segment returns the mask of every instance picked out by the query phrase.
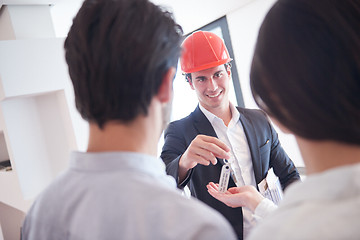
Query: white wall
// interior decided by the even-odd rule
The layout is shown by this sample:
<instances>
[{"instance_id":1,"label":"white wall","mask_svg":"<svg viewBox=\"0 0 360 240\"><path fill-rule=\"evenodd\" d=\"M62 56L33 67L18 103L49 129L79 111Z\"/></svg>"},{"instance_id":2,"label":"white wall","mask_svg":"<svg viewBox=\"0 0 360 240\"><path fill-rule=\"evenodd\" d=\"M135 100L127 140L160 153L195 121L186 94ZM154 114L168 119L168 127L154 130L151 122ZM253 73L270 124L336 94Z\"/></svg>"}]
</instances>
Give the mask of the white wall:
<instances>
[{"instance_id":1,"label":"white wall","mask_svg":"<svg viewBox=\"0 0 360 240\"><path fill-rule=\"evenodd\" d=\"M152 2L164 6L173 11L176 20L182 27L185 33L186 34L205 25L246 5L253 2L255 0L221 0L223 1L215 0L180 0L152 0Z\"/></svg>"}]
</instances>

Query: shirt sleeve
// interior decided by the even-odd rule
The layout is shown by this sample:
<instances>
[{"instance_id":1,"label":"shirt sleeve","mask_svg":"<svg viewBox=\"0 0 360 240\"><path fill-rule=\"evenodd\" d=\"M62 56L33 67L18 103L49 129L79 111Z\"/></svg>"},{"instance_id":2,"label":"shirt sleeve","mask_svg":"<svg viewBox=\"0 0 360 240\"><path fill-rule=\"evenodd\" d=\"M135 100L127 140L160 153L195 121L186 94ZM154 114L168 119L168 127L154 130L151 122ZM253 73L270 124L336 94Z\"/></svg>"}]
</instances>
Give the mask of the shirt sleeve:
<instances>
[{"instance_id":1,"label":"shirt sleeve","mask_svg":"<svg viewBox=\"0 0 360 240\"><path fill-rule=\"evenodd\" d=\"M258 221L259 221L265 217L270 213L277 209L277 205L270 200L266 198L264 198L258 205L255 210L254 213L254 218Z\"/></svg>"}]
</instances>

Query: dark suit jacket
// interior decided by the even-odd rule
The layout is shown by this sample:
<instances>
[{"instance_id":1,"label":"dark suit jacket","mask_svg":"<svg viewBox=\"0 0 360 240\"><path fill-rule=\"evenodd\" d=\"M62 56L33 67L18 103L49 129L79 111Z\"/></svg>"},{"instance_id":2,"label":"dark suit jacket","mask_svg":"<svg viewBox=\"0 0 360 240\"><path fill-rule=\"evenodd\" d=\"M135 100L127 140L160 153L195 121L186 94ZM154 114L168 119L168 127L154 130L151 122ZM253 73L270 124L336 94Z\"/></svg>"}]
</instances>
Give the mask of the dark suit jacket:
<instances>
[{"instance_id":1,"label":"dark suit jacket","mask_svg":"<svg viewBox=\"0 0 360 240\"><path fill-rule=\"evenodd\" d=\"M240 113L240 120L242 124L248 141L251 154L255 177L257 185L266 177L268 170L273 166L274 173L278 176L284 190L292 182L300 179L298 172L293 163L281 146L276 132L268 121L266 115L260 110L245 109L238 107L237 108ZM165 143L162 150L161 157L165 163L167 173L173 176L178 182L178 173L179 159L195 137L200 134L217 137L215 132L211 124L198 106L189 116L180 120L170 123L165 132ZM242 239L243 226L242 213L242 208L231 208L212 197L207 191L206 185L210 182L218 183L223 162L219 160L216 165L203 166L199 164L190 171L190 175L183 183L179 183L180 188L184 187L188 185L192 195L222 213L233 226L240 239ZM231 178L229 182L229 187L233 187L236 185Z\"/></svg>"}]
</instances>

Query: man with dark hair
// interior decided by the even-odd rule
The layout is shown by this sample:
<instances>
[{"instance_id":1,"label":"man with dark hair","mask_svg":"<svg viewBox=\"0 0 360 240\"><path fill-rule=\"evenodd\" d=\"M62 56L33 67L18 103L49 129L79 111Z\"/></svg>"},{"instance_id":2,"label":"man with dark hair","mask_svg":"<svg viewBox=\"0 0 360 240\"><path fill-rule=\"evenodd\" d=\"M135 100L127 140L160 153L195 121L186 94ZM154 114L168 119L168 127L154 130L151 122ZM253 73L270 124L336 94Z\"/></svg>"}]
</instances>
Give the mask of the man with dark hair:
<instances>
[{"instance_id":1,"label":"man with dark hair","mask_svg":"<svg viewBox=\"0 0 360 240\"><path fill-rule=\"evenodd\" d=\"M164 163L156 156L158 139L168 119L172 93L172 84L179 55L182 36L182 30L174 21L171 14L161 9L147 0L86 0L75 17L65 43L66 57L75 94L76 106L83 118L89 122L90 128L88 149L86 153L72 152L69 168L50 185L37 199L28 213L23 225L22 232L23 239L208 239L235 239L235 235L229 223L218 213L195 199L188 199L182 196L172 177L166 175Z\"/></svg>"},{"instance_id":2,"label":"man with dark hair","mask_svg":"<svg viewBox=\"0 0 360 240\"><path fill-rule=\"evenodd\" d=\"M213 198L207 191L206 185L210 182L218 182L225 158L232 172L228 187L242 186L246 185L256 187L267 175L269 169L273 168L274 172L279 178L283 189L300 179L298 172L293 163L281 146L276 132L262 111L235 107L229 100L229 85L232 81L231 72L231 59L223 40L213 32L197 31L188 36L183 43L183 50L180 61L182 69L191 88L196 92L200 105L188 116L180 120L170 123L165 133L165 143L163 147L161 156L167 166L167 172L178 181L178 186L182 188L188 185L192 195L220 212L229 220L236 232L239 239L245 238L257 221L252 213L245 207L231 208Z\"/></svg>"}]
</instances>

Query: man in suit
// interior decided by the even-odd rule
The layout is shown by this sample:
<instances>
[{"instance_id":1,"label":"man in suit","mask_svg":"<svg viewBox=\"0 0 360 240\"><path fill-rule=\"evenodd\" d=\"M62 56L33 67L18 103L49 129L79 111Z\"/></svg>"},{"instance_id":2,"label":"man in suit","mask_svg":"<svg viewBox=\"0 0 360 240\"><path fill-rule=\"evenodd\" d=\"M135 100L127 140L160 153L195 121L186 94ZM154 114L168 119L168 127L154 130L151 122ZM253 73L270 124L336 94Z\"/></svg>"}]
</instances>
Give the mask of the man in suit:
<instances>
[{"instance_id":1,"label":"man in suit","mask_svg":"<svg viewBox=\"0 0 360 240\"><path fill-rule=\"evenodd\" d=\"M231 81L231 59L222 38L210 32L197 31L186 38L182 44L183 50L181 58L181 68L192 89L196 92L199 102L198 107L188 116L180 120L170 123L165 132L165 141L161 156L167 167L167 173L176 179L180 188L188 185L192 195L219 211L229 220L237 234L239 239L245 238L256 222L251 212L245 208L231 208L218 201L207 193L206 185L210 182L219 182L220 173L225 159L229 162L232 174L229 183L229 187L249 185L256 187L266 176L269 169L273 167L274 173L279 177L283 190L292 182L300 179L298 172L293 163L281 146L276 132L268 121L266 116L261 110L253 110L236 107L229 101L229 85Z\"/></svg>"}]
</instances>

